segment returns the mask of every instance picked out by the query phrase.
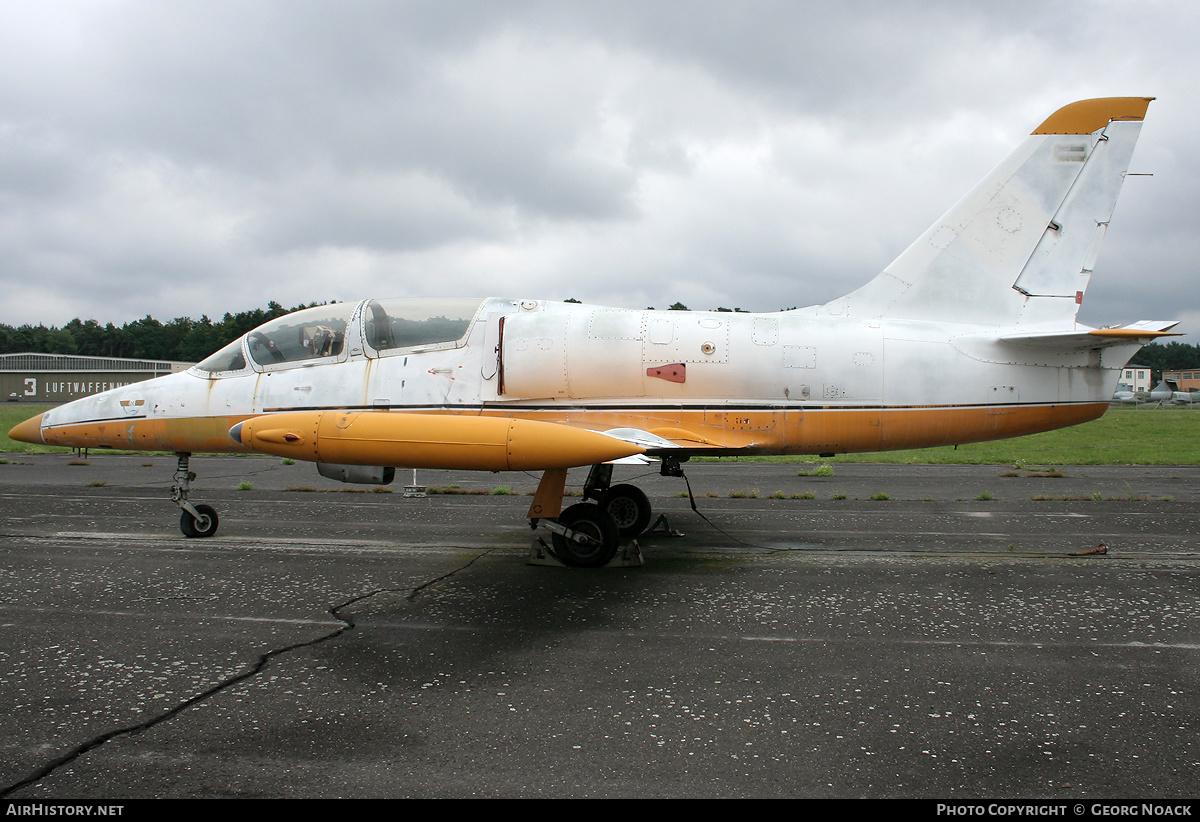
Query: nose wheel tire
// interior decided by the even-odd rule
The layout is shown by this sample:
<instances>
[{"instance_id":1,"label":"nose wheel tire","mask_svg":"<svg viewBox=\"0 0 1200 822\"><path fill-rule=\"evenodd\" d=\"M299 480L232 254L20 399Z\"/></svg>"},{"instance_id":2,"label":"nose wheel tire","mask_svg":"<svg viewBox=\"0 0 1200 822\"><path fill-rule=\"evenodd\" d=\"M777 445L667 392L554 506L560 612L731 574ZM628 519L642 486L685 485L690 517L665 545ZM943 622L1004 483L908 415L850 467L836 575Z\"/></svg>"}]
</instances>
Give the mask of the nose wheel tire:
<instances>
[{"instance_id":1,"label":"nose wheel tire","mask_svg":"<svg viewBox=\"0 0 1200 822\"><path fill-rule=\"evenodd\" d=\"M607 511L616 523L621 538L630 539L638 536L644 532L649 524L652 516L652 507L645 493L638 487L628 484L620 484L611 487L601 495L598 501L599 507Z\"/></svg>"},{"instance_id":2,"label":"nose wheel tire","mask_svg":"<svg viewBox=\"0 0 1200 822\"><path fill-rule=\"evenodd\" d=\"M618 550L619 532L617 525L609 514L599 506L588 503L580 503L567 508L556 520L563 526L588 538L588 543L575 542L558 533L552 533L553 552L556 558L565 565L572 567L599 568L609 563Z\"/></svg>"},{"instance_id":3,"label":"nose wheel tire","mask_svg":"<svg viewBox=\"0 0 1200 822\"><path fill-rule=\"evenodd\" d=\"M197 538L210 537L216 533L218 525L218 517L214 508L205 504L195 505L196 510L200 515L200 519L195 518L188 510L182 511L180 525L182 533L188 538Z\"/></svg>"}]
</instances>

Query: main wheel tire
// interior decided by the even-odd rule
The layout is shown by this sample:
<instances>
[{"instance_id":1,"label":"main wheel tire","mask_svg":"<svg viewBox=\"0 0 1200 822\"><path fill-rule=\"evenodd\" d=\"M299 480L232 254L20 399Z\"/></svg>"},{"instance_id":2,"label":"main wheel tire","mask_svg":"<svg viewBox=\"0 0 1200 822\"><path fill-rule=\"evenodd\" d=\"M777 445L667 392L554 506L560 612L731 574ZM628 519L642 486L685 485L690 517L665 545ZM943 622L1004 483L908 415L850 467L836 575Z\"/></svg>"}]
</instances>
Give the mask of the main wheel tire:
<instances>
[{"instance_id":1,"label":"main wheel tire","mask_svg":"<svg viewBox=\"0 0 1200 822\"><path fill-rule=\"evenodd\" d=\"M652 517L652 508L647 496L640 488L627 484L620 484L611 487L601 495L598 501L599 507L607 511L617 524L621 538L628 539L636 537L645 531Z\"/></svg>"},{"instance_id":2,"label":"main wheel tire","mask_svg":"<svg viewBox=\"0 0 1200 822\"><path fill-rule=\"evenodd\" d=\"M202 516L197 520L189 511L183 510L181 515L180 526L182 532L186 537L193 538L211 537L216 532L218 525L218 517L214 508L205 504L195 506L197 512Z\"/></svg>"},{"instance_id":3,"label":"main wheel tire","mask_svg":"<svg viewBox=\"0 0 1200 822\"><path fill-rule=\"evenodd\" d=\"M588 503L580 503L567 508L556 520L567 529L578 531L594 540L599 544L585 545L572 541L557 533L551 533L554 555L565 565L573 567L599 568L609 563L617 551L619 539L619 529L610 514L599 506Z\"/></svg>"}]
</instances>

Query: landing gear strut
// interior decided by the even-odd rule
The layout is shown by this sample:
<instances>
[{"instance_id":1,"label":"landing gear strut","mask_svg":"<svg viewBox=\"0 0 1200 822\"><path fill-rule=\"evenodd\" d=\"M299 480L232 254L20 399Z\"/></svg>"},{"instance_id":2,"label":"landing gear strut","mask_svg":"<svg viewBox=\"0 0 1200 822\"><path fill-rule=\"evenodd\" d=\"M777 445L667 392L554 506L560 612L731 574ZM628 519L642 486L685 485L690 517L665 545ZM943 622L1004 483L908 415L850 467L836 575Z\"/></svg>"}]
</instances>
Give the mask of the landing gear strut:
<instances>
[{"instance_id":1,"label":"landing gear strut","mask_svg":"<svg viewBox=\"0 0 1200 822\"><path fill-rule=\"evenodd\" d=\"M178 460L172 490L172 500L182 509L180 524L181 531L187 537L191 538L212 536L216 532L218 525L218 517L214 507L204 504L194 505L188 501L190 482L197 476L189 470L190 453L180 452L176 454Z\"/></svg>"},{"instance_id":2,"label":"landing gear strut","mask_svg":"<svg viewBox=\"0 0 1200 822\"><path fill-rule=\"evenodd\" d=\"M595 499L599 508L608 512L617 525L621 539L633 539L645 531L651 520L652 508L646 495L641 489L629 484L622 484L611 486L612 466L607 464L598 464L592 466L584 487L584 500Z\"/></svg>"}]
</instances>

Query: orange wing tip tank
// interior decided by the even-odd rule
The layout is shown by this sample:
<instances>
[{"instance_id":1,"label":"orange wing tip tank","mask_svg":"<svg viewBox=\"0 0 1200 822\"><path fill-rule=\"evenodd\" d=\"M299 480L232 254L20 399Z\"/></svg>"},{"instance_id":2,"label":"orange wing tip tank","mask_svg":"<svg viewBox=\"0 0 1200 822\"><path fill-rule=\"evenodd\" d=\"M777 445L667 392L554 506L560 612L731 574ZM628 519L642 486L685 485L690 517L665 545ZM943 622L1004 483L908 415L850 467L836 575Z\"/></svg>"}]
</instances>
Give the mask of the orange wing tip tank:
<instances>
[{"instance_id":1,"label":"orange wing tip tank","mask_svg":"<svg viewBox=\"0 0 1200 822\"><path fill-rule=\"evenodd\" d=\"M230 429L230 436L237 442L255 450L280 456L334 464L479 470L542 470L595 464L643 453L644 448L601 433L553 423L499 417L453 416L367 411L329 411L325 412L288 412L252 418Z\"/></svg>"}]
</instances>

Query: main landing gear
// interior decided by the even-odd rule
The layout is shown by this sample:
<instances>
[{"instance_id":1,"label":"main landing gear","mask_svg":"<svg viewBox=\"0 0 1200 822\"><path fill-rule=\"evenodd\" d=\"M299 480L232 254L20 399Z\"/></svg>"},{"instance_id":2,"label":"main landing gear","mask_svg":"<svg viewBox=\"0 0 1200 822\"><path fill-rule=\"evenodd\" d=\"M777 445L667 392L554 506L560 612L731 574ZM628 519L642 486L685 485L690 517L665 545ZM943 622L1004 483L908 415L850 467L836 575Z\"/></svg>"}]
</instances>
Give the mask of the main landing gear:
<instances>
[{"instance_id":1,"label":"main landing gear","mask_svg":"<svg viewBox=\"0 0 1200 822\"><path fill-rule=\"evenodd\" d=\"M562 497L565 486L566 469L552 469L544 472L529 511L531 526L535 529L542 522L551 533L551 547L535 539L535 555L539 544L548 549L558 562L569 567L599 568L612 563L623 543L629 544L628 556L623 555L620 564L642 565L636 538L647 531L653 512L649 500L642 490L631 484L611 485L612 465L599 464L592 466L584 486L583 497L585 501L562 510ZM664 458L661 470L663 476L683 476L679 458Z\"/></svg>"},{"instance_id":2,"label":"main landing gear","mask_svg":"<svg viewBox=\"0 0 1200 822\"><path fill-rule=\"evenodd\" d=\"M611 563L619 547L619 530L617 524L607 512L595 505L580 503L569 507L558 517L556 523L562 530L552 528L553 555L561 562L570 567L598 568Z\"/></svg>"},{"instance_id":3,"label":"main landing gear","mask_svg":"<svg viewBox=\"0 0 1200 822\"><path fill-rule=\"evenodd\" d=\"M215 508L206 504L194 505L188 501L191 481L196 477L189 469L190 453L180 452L176 454L178 459L172 490L172 499L181 509L180 527L183 534L188 538L209 537L215 534L219 521Z\"/></svg>"},{"instance_id":4,"label":"main landing gear","mask_svg":"<svg viewBox=\"0 0 1200 822\"><path fill-rule=\"evenodd\" d=\"M584 500L595 500L598 506L612 517L622 539L633 539L645 531L650 522L653 510L645 493L635 486L628 484L611 485L612 464L600 464L592 466L584 486L583 496Z\"/></svg>"}]
</instances>

